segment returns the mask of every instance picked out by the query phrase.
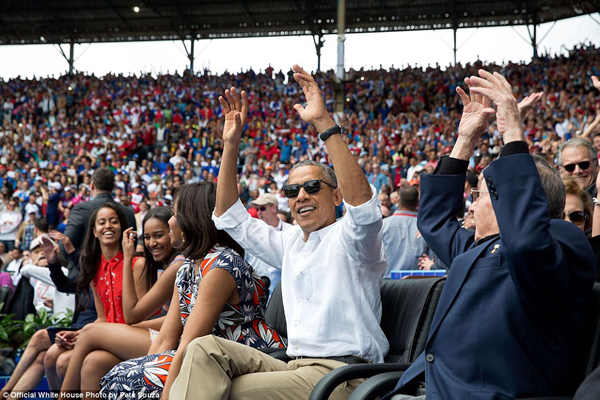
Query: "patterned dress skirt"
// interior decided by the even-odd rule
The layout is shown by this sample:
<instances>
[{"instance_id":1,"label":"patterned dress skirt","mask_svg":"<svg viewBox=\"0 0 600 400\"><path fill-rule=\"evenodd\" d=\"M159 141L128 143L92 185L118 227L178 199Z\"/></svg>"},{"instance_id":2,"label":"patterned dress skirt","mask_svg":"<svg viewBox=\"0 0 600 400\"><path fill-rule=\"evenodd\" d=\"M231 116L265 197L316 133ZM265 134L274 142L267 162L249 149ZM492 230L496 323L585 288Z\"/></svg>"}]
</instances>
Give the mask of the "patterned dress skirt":
<instances>
[{"instance_id":1,"label":"patterned dress skirt","mask_svg":"<svg viewBox=\"0 0 600 400\"><path fill-rule=\"evenodd\" d=\"M160 354L148 355L125 361L120 363L116 366L106 375L100 381L101 393L105 398L116 399L159 399L162 393L173 358L175 354L175 350L171 350Z\"/></svg>"}]
</instances>

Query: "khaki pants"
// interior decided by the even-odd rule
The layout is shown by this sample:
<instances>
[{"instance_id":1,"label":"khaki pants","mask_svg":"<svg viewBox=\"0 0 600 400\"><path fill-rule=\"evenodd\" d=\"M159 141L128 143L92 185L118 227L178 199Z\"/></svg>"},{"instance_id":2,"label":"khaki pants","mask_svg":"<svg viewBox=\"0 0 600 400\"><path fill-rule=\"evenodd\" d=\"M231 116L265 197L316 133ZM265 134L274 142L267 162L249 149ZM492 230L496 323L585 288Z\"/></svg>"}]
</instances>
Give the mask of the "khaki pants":
<instances>
[{"instance_id":1,"label":"khaki pants","mask_svg":"<svg viewBox=\"0 0 600 400\"><path fill-rule=\"evenodd\" d=\"M249 399L272 400L279 399L304 400L308 399L313 388L320 379L332 370L347 364L341 362L323 359L301 359L285 363L248 346L209 335L194 340L187 346L181 370L169 393L170 399L185 400L234 400ZM330 399L345 400L363 379L350 381L337 387Z\"/></svg>"}]
</instances>

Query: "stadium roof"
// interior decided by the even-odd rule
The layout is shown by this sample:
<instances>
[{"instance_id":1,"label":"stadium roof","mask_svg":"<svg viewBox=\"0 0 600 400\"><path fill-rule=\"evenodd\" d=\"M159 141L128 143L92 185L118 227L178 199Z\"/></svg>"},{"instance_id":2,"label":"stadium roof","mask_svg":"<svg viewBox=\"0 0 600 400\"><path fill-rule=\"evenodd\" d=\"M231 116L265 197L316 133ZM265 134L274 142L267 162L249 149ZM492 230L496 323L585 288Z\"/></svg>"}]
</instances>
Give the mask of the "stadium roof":
<instances>
[{"instance_id":1,"label":"stadium roof","mask_svg":"<svg viewBox=\"0 0 600 400\"><path fill-rule=\"evenodd\" d=\"M337 34L337 0L67 0L1 0L0 5L0 44L82 43L220 38L325 34ZM346 33L398 31L534 24L553 21L600 11L600 0L574 1L548 0L497 1L487 0L346 0Z\"/></svg>"}]
</instances>

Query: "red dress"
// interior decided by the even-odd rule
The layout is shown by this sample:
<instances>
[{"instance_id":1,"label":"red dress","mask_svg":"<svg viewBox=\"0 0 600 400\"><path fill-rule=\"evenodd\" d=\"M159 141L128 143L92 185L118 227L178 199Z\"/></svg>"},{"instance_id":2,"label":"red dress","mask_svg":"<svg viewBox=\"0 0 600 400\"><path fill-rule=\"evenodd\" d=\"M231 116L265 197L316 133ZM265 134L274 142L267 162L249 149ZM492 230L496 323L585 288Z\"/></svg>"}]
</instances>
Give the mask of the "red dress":
<instances>
[{"instance_id":1,"label":"red dress","mask_svg":"<svg viewBox=\"0 0 600 400\"><path fill-rule=\"evenodd\" d=\"M122 299L123 263L123 255L120 251L117 255L108 261L102 255L96 276L93 281L94 288L104 308L106 322L115 323L125 323L123 312Z\"/></svg>"}]
</instances>

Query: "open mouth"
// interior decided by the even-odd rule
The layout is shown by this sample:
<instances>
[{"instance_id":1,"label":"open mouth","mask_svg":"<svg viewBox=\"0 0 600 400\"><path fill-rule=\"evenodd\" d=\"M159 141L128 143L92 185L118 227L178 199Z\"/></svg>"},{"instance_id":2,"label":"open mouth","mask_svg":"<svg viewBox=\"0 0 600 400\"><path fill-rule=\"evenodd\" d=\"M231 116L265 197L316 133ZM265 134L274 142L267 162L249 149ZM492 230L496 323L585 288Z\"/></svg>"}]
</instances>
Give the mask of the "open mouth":
<instances>
[{"instance_id":1,"label":"open mouth","mask_svg":"<svg viewBox=\"0 0 600 400\"><path fill-rule=\"evenodd\" d=\"M314 211L316 208L312 206L306 206L298 209L298 214L301 215Z\"/></svg>"}]
</instances>

